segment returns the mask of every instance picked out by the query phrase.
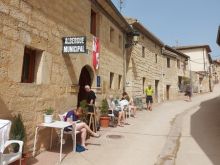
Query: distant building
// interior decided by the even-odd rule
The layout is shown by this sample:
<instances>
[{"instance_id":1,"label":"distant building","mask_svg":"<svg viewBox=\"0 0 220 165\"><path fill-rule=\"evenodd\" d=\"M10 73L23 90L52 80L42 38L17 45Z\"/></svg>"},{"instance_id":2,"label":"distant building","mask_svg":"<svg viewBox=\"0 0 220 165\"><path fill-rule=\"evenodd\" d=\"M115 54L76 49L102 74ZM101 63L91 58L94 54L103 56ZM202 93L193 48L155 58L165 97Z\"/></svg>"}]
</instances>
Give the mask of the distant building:
<instances>
[{"instance_id":1,"label":"distant building","mask_svg":"<svg viewBox=\"0 0 220 165\"><path fill-rule=\"evenodd\" d=\"M212 80L212 59L210 54L211 50L209 46L210 45L191 45L193 46L188 46L176 47L176 49L182 52L190 57L190 70L192 71L191 74L193 84L193 91L196 92L205 92L212 91L213 84L211 78Z\"/></svg>"},{"instance_id":2,"label":"distant building","mask_svg":"<svg viewBox=\"0 0 220 165\"><path fill-rule=\"evenodd\" d=\"M220 81L220 60L214 60L213 63L213 80L214 84L218 84Z\"/></svg>"},{"instance_id":3,"label":"distant building","mask_svg":"<svg viewBox=\"0 0 220 165\"><path fill-rule=\"evenodd\" d=\"M185 91L186 83L187 85L190 81L189 67L188 63L189 61L189 56L188 56L180 51L177 50L167 45L165 45L162 52L163 52L164 58L164 73L163 78L164 76L164 82L166 86L166 94L167 93L170 87L174 90L174 98L180 93ZM169 85L173 84L172 85L172 86Z\"/></svg>"}]
</instances>

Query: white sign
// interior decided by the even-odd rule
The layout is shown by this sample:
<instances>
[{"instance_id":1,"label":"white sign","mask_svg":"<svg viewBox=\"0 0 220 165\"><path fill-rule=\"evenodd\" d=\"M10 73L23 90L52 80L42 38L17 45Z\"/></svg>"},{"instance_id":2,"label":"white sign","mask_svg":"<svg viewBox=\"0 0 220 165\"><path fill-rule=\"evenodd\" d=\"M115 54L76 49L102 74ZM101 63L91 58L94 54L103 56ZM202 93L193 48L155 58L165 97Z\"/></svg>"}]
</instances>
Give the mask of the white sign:
<instances>
[{"instance_id":1,"label":"white sign","mask_svg":"<svg viewBox=\"0 0 220 165\"><path fill-rule=\"evenodd\" d=\"M63 53L86 53L86 37L84 36L77 36L75 37L64 37L63 40Z\"/></svg>"}]
</instances>

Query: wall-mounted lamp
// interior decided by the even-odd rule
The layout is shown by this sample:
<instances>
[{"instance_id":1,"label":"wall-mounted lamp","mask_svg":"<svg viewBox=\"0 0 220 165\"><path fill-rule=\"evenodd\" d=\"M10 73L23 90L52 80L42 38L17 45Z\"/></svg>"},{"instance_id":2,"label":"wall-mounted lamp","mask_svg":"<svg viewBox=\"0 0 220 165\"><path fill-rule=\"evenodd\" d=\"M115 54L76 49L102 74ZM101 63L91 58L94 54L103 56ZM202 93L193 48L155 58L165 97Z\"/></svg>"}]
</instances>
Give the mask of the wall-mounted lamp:
<instances>
[{"instance_id":1,"label":"wall-mounted lamp","mask_svg":"<svg viewBox=\"0 0 220 165\"><path fill-rule=\"evenodd\" d=\"M134 30L134 31L127 34L128 37L132 37L132 41L131 39L130 43L126 43L125 46L125 48L128 48L132 46L137 44L139 39L140 33L138 31Z\"/></svg>"}]
</instances>

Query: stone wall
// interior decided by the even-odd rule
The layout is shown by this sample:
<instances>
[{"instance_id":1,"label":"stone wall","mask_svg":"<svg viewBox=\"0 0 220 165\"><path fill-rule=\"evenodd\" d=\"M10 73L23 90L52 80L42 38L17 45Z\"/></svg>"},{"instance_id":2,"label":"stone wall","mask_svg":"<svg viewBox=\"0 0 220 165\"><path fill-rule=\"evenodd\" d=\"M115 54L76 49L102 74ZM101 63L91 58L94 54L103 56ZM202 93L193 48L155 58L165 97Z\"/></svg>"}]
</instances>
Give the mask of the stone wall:
<instances>
[{"instance_id":1,"label":"stone wall","mask_svg":"<svg viewBox=\"0 0 220 165\"><path fill-rule=\"evenodd\" d=\"M92 87L96 90L96 77L98 74L101 78L101 89L98 89L98 101L110 93L117 95L121 95L123 85L122 83L120 89L116 88L109 90L109 74L112 72L123 77L123 46L119 47L118 35L124 36L122 30L115 25L112 21L95 6L89 0L81 1L53 0L0 0L0 105L1 109L0 114L0 118L9 118L14 114L21 113L23 118L26 129L27 137L25 145L25 150L31 150L33 146L34 132L35 126L43 121L43 110L52 106L55 110L56 119L58 113L62 113L71 107L75 107L77 103L77 90L71 93L71 85L78 86L81 69L85 66L89 67L93 78ZM42 54L39 60L41 70L35 83L21 83L21 79L24 50L25 46L40 50ZM96 72L92 66L92 42L93 36L90 32L90 15L91 7L98 12L98 18L99 28L97 29L101 44L100 61L100 69ZM62 36L87 36L87 54L72 54L62 55ZM36 148L43 149L48 147L47 139L44 138L49 136L49 130L44 130L40 132L40 145ZM114 42L110 43L109 35L110 31L110 26L115 29L115 37ZM117 75L114 82L117 84Z\"/></svg>"},{"instance_id":2,"label":"stone wall","mask_svg":"<svg viewBox=\"0 0 220 165\"><path fill-rule=\"evenodd\" d=\"M156 101L154 102L161 102L162 100L162 66L163 58L161 53L161 49L162 47L157 44L144 35L142 33L139 38L139 42L131 48L130 53L129 60L128 58L127 74L126 91L133 97L145 97L144 89L149 85L150 83L155 91L155 81L157 80L159 81L158 86L158 95L153 96ZM142 55L142 49L143 45L145 48L145 52L143 57ZM157 61L156 63L156 59L157 57Z\"/></svg>"},{"instance_id":3,"label":"stone wall","mask_svg":"<svg viewBox=\"0 0 220 165\"><path fill-rule=\"evenodd\" d=\"M208 75L207 74L203 74L195 72L192 71L192 78L193 92L195 93L199 93L210 92L210 79Z\"/></svg>"},{"instance_id":4,"label":"stone wall","mask_svg":"<svg viewBox=\"0 0 220 165\"><path fill-rule=\"evenodd\" d=\"M172 58L174 57L164 55L163 58L163 80L164 84L163 88L164 92L164 100L170 100L175 99L178 95L178 90L179 92L178 85L178 80L176 58ZM167 58L171 59L170 60L170 67L167 67Z\"/></svg>"},{"instance_id":5,"label":"stone wall","mask_svg":"<svg viewBox=\"0 0 220 165\"><path fill-rule=\"evenodd\" d=\"M218 84L220 81L220 64L219 60L215 60L213 63L213 82L214 84Z\"/></svg>"}]
</instances>

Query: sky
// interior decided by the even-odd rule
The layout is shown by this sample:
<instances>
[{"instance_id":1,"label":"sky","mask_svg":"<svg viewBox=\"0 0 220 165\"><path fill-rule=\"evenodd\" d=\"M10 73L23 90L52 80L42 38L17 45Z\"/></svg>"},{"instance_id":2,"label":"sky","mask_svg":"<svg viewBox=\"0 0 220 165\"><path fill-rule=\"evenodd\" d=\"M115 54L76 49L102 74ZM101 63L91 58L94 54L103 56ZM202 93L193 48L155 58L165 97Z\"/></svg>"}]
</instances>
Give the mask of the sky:
<instances>
[{"instance_id":1,"label":"sky","mask_svg":"<svg viewBox=\"0 0 220 165\"><path fill-rule=\"evenodd\" d=\"M121 14L125 16L135 18L140 22L150 31L162 41L166 44L170 46L175 46L202 45L206 44L210 46L211 50L212 50L211 55L213 59L220 58L220 46L218 46L216 42L218 29L220 25L220 0L122 0L123 2ZM119 10L119 0L112 0L112 1Z\"/></svg>"}]
</instances>

